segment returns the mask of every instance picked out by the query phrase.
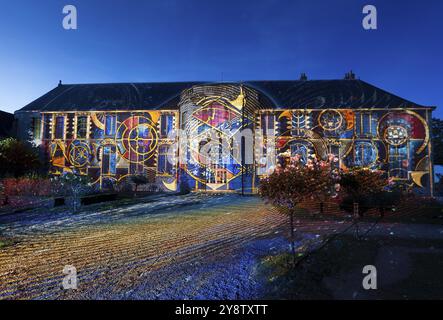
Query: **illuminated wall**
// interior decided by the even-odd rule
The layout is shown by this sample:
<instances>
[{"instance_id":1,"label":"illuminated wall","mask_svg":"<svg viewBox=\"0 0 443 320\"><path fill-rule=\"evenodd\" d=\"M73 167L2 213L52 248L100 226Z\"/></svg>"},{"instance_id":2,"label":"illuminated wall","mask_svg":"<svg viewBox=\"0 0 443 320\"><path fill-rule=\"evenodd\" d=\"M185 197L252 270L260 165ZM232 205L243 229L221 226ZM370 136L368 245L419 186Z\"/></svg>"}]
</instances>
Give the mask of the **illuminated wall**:
<instances>
[{"instance_id":1,"label":"illuminated wall","mask_svg":"<svg viewBox=\"0 0 443 320\"><path fill-rule=\"evenodd\" d=\"M180 183L196 191L230 191L250 193L256 192L260 178L268 174L286 157L300 154L302 162L312 155L324 160L330 152L339 158L337 165L341 168L361 167L384 170L388 177L411 186L419 193L432 194L432 170L429 125L430 113L429 109L375 109L318 109L270 108L271 103L264 94L250 87L233 84L195 86L182 92L177 110L161 111L65 112L42 113L34 127L38 127L42 145L47 152L52 174L60 174L65 171L76 171L92 177L95 183L103 187L124 181L129 175L143 175L163 189L175 191ZM170 133L176 129L183 129L185 140L180 142ZM239 140L237 135L246 130L253 135ZM246 144L252 150L250 154L240 151ZM210 148L210 154L201 151Z\"/></svg>"},{"instance_id":2,"label":"illuminated wall","mask_svg":"<svg viewBox=\"0 0 443 320\"><path fill-rule=\"evenodd\" d=\"M428 194L432 193L432 178L431 151L429 127L429 110L425 109L406 110L402 109L282 109L268 108L260 97L261 93L246 87L230 85L196 87L183 93L180 108L183 121L182 127L187 131L187 146L181 148L184 153L180 166L183 170L182 180L186 180L190 188L195 190L218 191L256 192L260 178L272 172L276 165L283 162L285 158L299 154L303 162L310 156L326 160L328 154L335 154L339 160L337 166L344 170L354 167L360 167L383 170L389 178L412 187L417 193ZM249 155L236 152L241 141L232 137L240 128L253 131L253 140L243 142L247 145L252 145L253 155L253 164L244 163L244 158ZM219 164L207 160L207 152L202 152L206 144L230 146L217 154L213 159L228 159ZM219 133L214 137L201 141L203 135L214 131ZM217 148L211 148L217 153Z\"/></svg>"},{"instance_id":3,"label":"illuminated wall","mask_svg":"<svg viewBox=\"0 0 443 320\"><path fill-rule=\"evenodd\" d=\"M352 110L340 109L304 110L278 110L261 111L258 120L261 127L267 126L273 128L276 133L276 152L277 160L285 156L299 154L303 162L311 154L325 160L329 152L335 155L339 158L338 166L343 169L358 167L383 170L392 179L409 185L419 192L426 193L432 192L432 177L430 135L426 110L406 110L402 109L378 110Z\"/></svg>"},{"instance_id":4,"label":"illuminated wall","mask_svg":"<svg viewBox=\"0 0 443 320\"><path fill-rule=\"evenodd\" d=\"M177 128L177 111L159 111L117 112L72 112L42 113L41 135L42 139L41 144L47 153L50 164L50 172L55 175L74 171L92 177L94 183L104 187L112 183L117 183L123 181L130 175L142 175L147 177L151 183L157 184L167 190L176 190L177 180L177 167L167 160L168 156L175 156L168 154L174 149L175 140L168 135Z\"/></svg>"}]
</instances>

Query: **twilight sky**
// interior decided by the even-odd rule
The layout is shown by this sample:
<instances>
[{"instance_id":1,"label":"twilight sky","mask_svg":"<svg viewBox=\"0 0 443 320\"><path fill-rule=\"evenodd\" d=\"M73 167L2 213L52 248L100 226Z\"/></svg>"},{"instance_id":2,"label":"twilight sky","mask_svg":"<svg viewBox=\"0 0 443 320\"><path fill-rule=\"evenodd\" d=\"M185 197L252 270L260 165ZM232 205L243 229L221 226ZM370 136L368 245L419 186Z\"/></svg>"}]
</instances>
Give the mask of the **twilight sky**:
<instances>
[{"instance_id":1,"label":"twilight sky","mask_svg":"<svg viewBox=\"0 0 443 320\"><path fill-rule=\"evenodd\" d=\"M66 83L188 81L195 80L210 81L231 80L275 80L298 79L301 72L306 72L310 79L341 79L350 68L363 80L410 100L425 105L440 106L434 115L443 118L442 80L443 76L443 0L402 1L356 0L76 0L0 0L0 110L13 112L52 89L61 80ZM378 10L378 30L370 31L362 29L362 7L367 4L374 4ZM78 30L64 30L62 8L68 4L74 4L78 10Z\"/></svg>"}]
</instances>

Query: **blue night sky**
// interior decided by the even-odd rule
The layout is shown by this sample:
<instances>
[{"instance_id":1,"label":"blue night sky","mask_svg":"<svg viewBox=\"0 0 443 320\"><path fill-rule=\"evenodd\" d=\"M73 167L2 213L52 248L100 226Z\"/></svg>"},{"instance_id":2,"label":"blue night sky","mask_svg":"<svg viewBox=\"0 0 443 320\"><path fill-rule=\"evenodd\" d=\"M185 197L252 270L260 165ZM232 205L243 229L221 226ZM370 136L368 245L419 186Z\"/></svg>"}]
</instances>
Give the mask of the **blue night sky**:
<instances>
[{"instance_id":1,"label":"blue night sky","mask_svg":"<svg viewBox=\"0 0 443 320\"><path fill-rule=\"evenodd\" d=\"M232 80L273 80L298 79L301 72L306 72L310 79L340 79L351 69L363 80L417 103L442 107L435 115L443 118L443 98L441 91L441 80L443 76L443 0L411 1L307 0L113 0L86 0L10 1L2 0L0 8L0 109L13 112L55 87L60 79L67 83L178 81L202 80L209 81ZM365 4L375 4L378 10L378 30L368 31L362 28L362 9ZM74 4L78 10L78 30L65 31L62 27L62 7L67 4Z\"/></svg>"}]
</instances>

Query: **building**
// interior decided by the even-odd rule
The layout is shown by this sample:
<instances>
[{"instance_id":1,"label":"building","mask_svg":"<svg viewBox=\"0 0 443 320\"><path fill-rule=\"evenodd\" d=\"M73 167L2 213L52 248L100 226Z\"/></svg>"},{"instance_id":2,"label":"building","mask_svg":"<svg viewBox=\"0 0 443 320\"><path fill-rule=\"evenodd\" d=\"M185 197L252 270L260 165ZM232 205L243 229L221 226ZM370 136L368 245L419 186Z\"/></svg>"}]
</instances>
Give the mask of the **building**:
<instances>
[{"instance_id":1,"label":"building","mask_svg":"<svg viewBox=\"0 0 443 320\"><path fill-rule=\"evenodd\" d=\"M23 140L31 127L31 136L45 151L53 175L72 170L89 176L103 188L111 183L121 183L132 175L143 175L166 190L175 191L180 183L193 190L218 191L255 192L260 178L268 174L282 157L299 154L303 162L312 155L322 158L333 152L338 158L340 168L361 167L384 170L389 177L414 187L415 191L422 194L432 194L432 155L430 129L431 114L434 107L422 106L394 95L356 78L351 72L342 80L308 80L304 74L298 81L253 81L229 83L184 82L180 83L61 84L52 90L15 113L19 135ZM248 132L248 136L242 136L242 132Z\"/></svg>"},{"instance_id":2,"label":"building","mask_svg":"<svg viewBox=\"0 0 443 320\"><path fill-rule=\"evenodd\" d=\"M10 113L6 112L0 110L0 138L4 138L11 137L13 133L14 117L14 115Z\"/></svg>"}]
</instances>

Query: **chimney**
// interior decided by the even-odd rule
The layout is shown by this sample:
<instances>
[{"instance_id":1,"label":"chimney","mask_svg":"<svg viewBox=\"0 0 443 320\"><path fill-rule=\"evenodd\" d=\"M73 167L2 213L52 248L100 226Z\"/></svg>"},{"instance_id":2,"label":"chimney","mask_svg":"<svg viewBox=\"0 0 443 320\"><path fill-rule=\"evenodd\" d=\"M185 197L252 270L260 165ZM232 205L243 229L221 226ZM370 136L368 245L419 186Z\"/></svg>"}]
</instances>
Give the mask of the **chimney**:
<instances>
[{"instance_id":1,"label":"chimney","mask_svg":"<svg viewBox=\"0 0 443 320\"><path fill-rule=\"evenodd\" d=\"M308 79L306 73L303 72L302 74L301 72L300 79L298 80L303 81L307 81Z\"/></svg>"},{"instance_id":2,"label":"chimney","mask_svg":"<svg viewBox=\"0 0 443 320\"><path fill-rule=\"evenodd\" d=\"M343 79L348 80L354 80L356 79L355 75L352 71L351 69L351 71L345 74L345 78Z\"/></svg>"},{"instance_id":3,"label":"chimney","mask_svg":"<svg viewBox=\"0 0 443 320\"><path fill-rule=\"evenodd\" d=\"M59 80L59 84L58 85L59 87L62 86L62 82L63 81Z\"/></svg>"}]
</instances>

